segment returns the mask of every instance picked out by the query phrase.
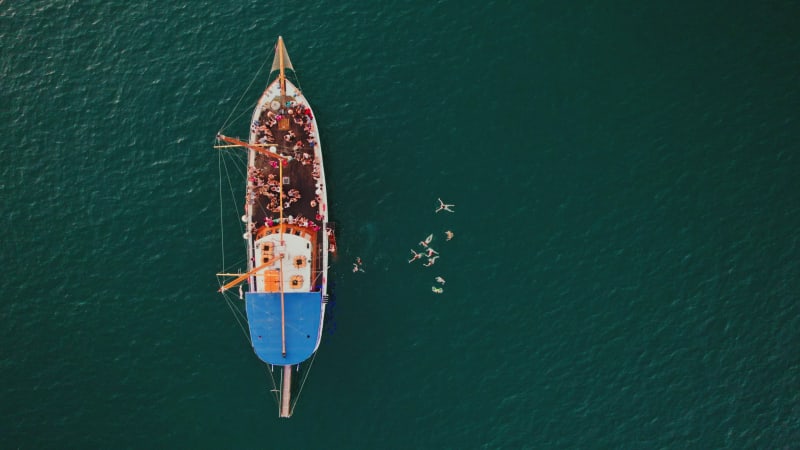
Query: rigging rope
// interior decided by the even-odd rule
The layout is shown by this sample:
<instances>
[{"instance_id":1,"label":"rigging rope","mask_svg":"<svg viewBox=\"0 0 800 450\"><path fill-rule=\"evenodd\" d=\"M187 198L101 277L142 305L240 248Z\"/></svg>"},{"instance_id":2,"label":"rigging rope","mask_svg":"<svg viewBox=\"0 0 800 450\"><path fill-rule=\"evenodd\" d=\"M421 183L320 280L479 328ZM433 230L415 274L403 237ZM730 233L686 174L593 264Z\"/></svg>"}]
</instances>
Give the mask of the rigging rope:
<instances>
[{"instance_id":1,"label":"rigging rope","mask_svg":"<svg viewBox=\"0 0 800 450\"><path fill-rule=\"evenodd\" d=\"M247 342L250 343L250 336L246 328L244 327L240 318L241 316L246 322L246 319L243 314L233 303L230 299L227 293L223 293L223 296L227 305L231 311L233 315L244 335Z\"/></svg>"},{"instance_id":2,"label":"rigging rope","mask_svg":"<svg viewBox=\"0 0 800 450\"><path fill-rule=\"evenodd\" d=\"M277 405L280 407L280 402L277 385L272 371L270 367L272 366L268 365L265 365L265 370L269 375L273 388L271 391L273 395L273 399L275 400Z\"/></svg>"},{"instance_id":3,"label":"rigging rope","mask_svg":"<svg viewBox=\"0 0 800 450\"><path fill-rule=\"evenodd\" d=\"M234 107L228 117L220 128L219 133L220 133L225 129L234 113L238 108L247 93L250 89L269 59L268 56L261 65L246 89L242 94L236 105ZM237 118L241 116L241 113Z\"/></svg>"},{"instance_id":4,"label":"rigging rope","mask_svg":"<svg viewBox=\"0 0 800 450\"><path fill-rule=\"evenodd\" d=\"M305 384L312 367L315 359L317 355L316 351L313 356L309 365L308 369L306 369L304 377L302 381L297 395L294 400L294 401L290 410L290 416L292 415L295 408L302 392L303 388Z\"/></svg>"},{"instance_id":5,"label":"rigging rope","mask_svg":"<svg viewBox=\"0 0 800 450\"><path fill-rule=\"evenodd\" d=\"M220 221L220 225L222 237L221 242L222 265L227 271L227 267L225 264L225 253L224 230L223 217L224 215L222 187L223 183L223 175L222 173L223 167L225 172L224 176L227 182L234 206L234 212L237 216L237 221L240 225L240 231L243 235L245 231L245 227L244 223L240 221L238 215L239 207L237 203L237 197L233 185L232 186L229 167L222 150L220 150L219 171ZM244 177L244 173L242 168L243 164L234 164L234 168L239 172L240 177ZM234 158L234 163L240 162L235 159Z\"/></svg>"},{"instance_id":6,"label":"rigging rope","mask_svg":"<svg viewBox=\"0 0 800 450\"><path fill-rule=\"evenodd\" d=\"M252 345L248 331L247 331L242 323L247 321L246 316L234 305L234 301L231 300L227 292L223 292L223 296L237 323L245 336L247 342ZM265 366L265 370L268 374L273 388L271 391L274 399L279 406L279 402L277 384L271 370L269 370L269 366ZM222 285L220 281L220 286Z\"/></svg>"},{"instance_id":7,"label":"rigging rope","mask_svg":"<svg viewBox=\"0 0 800 450\"><path fill-rule=\"evenodd\" d=\"M235 191L231 183L231 177L229 173L227 162L223 158L223 162L225 169L225 174L233 201L235 208L235 210L239 211L238 205L236 199ZM244 173L240 167L233 166L238 169L241 176L244 176Z\"/></svg>"}]
</instances>

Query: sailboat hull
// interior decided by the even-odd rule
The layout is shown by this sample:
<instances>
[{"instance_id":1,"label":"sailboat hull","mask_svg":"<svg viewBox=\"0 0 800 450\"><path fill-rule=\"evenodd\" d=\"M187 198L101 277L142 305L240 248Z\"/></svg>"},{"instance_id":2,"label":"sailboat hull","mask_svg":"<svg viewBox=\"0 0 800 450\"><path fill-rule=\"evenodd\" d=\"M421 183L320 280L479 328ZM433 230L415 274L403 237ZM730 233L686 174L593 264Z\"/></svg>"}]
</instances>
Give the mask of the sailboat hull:
<instances>
[{"instance_id":1,"label":"sailboat hull","mask_svg":"<svg viewBox=\"0 0 800 450\"><path fill-rule=\"evenodd\" d=\"M274 365L295 365L307 359L317 350L321 340L326 303L329 238L328 203L322 151L316 118L307 99L295 83L284 77L278 77L267 86L257 104L252 117L249 140L250 145L266 151L250 149L248 157L246 220L249 231L246 235L250 277L246 303L253 348L261 360Z\"/></svg>"}]
</instances>

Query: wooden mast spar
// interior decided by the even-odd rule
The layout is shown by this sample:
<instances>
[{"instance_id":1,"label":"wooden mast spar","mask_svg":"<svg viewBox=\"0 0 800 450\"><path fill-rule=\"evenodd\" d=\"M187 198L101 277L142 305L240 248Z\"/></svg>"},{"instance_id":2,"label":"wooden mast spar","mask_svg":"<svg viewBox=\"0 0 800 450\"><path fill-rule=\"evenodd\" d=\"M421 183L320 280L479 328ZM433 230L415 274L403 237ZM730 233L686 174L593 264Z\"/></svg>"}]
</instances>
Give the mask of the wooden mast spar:
<instances>
[{"instance_id":1,"label":"wooden mast spar","mask_svg":"<svg viewBox=\"0 0 800 450\"><path fill-rule=\"evenodd\" d=\"M263 264L244 274L238 275L237 278L229 282L220 288L217 292L223 292L233 287L242 282L252 275L265 268L272 264L278 257L282 258L283 254L274 257L270 260ZM223 276L234 275L232 274L217 274Z\"/></svg>"},{"instance_id":2,"label":"wooden mast spar","mask_svg":"<svg viewBox=\"0 0 800 450\"><path fill-rule=\"evenodd\" d=\"M279 36L277 45L279 53L280 75L280 79L281 95L283 98L286 94L285 83L285 67L284 56L285 48L283 42L282 36Z\"/></svg>"},{"instance_id":3,"label":"wooden mast spar","mask_svg":"<svg viewBox=\"0 0 800 450\"><path fill-rule=\"evenodd\" d=\"M288 418L291 414L290 408L291 386L291 366L286 364L283 368L283 373L281 399L279 417ZM279 36L276 50L279 56L281 99L285 99L286 94L285 79L285 66L284 57L285 49L282 37ZM286 357L285 313L285 307L283 281L283 268L281 259L281 281L280 285L281 301L281 323L282 345L282 357ZM282 161L279 162L280 184L281 188L280 193L280 237L282 245L284 244L283 239L284 228L283 221L283 194L282 187L283 173L282 171L283 165Z\"/></svg>"}]
</instances>

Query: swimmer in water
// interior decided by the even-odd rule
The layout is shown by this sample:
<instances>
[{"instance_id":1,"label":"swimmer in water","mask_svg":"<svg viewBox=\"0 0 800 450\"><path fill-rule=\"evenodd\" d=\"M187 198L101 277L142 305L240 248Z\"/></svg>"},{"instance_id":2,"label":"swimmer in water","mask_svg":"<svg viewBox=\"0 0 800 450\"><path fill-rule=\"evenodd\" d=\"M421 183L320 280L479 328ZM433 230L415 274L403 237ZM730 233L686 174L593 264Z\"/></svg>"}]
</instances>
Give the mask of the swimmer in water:
<instances>
[{"instance_id":1,"label":"swimmer in water","mask_svg":"<svg viewBox=\"0 0 800 450\"><path fill-rule=\"evenodd\" d=\"M425 240L420 242L419 244L424 247L427 247L430 242L431 242L433 238L433 234L430 234Z\"/></svg>"},{"instance_id":2,"label":"swimmer in water","mask_svg":"<svg viewBox=\"0 0 800 450\"><path fill-rule=\"evenodd\" d=\"M453 204L447 204L443 202L440 198L438 198L439 206L436 210L435 213L437 213L442 210L447 211L453 213L454 211L450 208L456 206Z\"/></svg>"}]
</instances>

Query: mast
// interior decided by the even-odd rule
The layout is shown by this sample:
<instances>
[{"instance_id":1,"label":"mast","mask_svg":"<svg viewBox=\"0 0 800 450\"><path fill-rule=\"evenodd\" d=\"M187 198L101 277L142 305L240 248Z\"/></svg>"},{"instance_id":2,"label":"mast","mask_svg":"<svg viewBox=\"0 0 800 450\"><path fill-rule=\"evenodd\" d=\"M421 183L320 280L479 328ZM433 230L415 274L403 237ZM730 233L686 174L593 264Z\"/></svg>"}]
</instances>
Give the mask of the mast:
<instances>
[{"instance_id":1,"label":"mast","mask_svg":"<svg viewBox=\"0 0 800 450\"><path fill-rule=\"evenodd\" d=\"M287 353L286 349L285 316L285 308L284 287L283 280L284 276L283 267L283 257L281 257L280 264L280 293L281 315L281 327L282 349L282 355L284 359ZM284 208L283 185L283 161L279 161L279 203L280 219L279 223L280 235L280 240L281 246L285 246L284 235L283 206Z\"/></svg>"},{"instance_id":2,"label":"mast","mask_svg":"<svg viewBox=\"0 0 800 450\"><path fill-rule=\"evenodd\" d=\"M278 81L279 81L280 93L281 98L286 97L286 70L289 69L294 70L293 66L291 62L282 37L278 36L278 41L275 47L275 54L270 72L272 74L277 71L279 72Z\"/></svg>"},{"instance_id":3,"label":"mast","mask_svg":"<svg viewBox=\"0 0 800 450\"><path fill-rule=\"evenodd\" d=\"M285 97L286 93L285 82L285 64L284 57L285 49L283 41L282 36L278 36L277 51L279 56L280 80L281 96Z\"/></svg>"}]
</instances>

